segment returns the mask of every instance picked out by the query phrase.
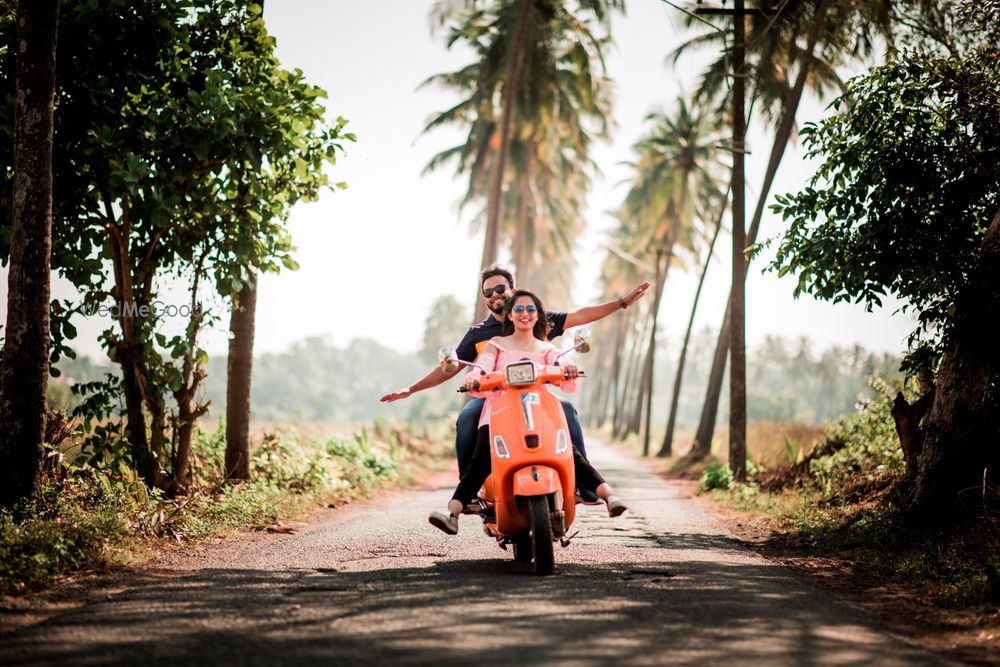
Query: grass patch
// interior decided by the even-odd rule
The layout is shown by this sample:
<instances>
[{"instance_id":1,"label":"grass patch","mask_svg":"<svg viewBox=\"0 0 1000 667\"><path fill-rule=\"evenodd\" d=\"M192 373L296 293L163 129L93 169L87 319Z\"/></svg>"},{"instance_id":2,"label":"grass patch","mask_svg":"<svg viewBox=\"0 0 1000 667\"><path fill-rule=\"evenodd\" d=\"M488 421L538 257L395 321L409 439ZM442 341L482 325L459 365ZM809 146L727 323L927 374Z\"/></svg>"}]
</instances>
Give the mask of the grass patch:
<instances>
[{"instance_id":1,"label":"grass patch","mask_svg":"<svg viewBox=\"0 0 1000 667\"><path fill-rule=\"evenodd\" d=\"M416 428L405 430L377 424L352 436L300 438L293 430L267 433L251 454L252 480L237 484L224 484L225 431L223 426L210 433L201 430L196 434L191 465L193 481L189 495L171 499L147 488L133 471L107 471L87 464L62 463L48 479L40 496L20 508L17 517L9 511L0 512L0 594L19 594L44 587L57 576L132 563L162 547L164 541L189 542L228 535L306 516L318 505L335 505L370 496L386 487L413 482L453 456L449 433Z\"/></svg>"}]
</instances>

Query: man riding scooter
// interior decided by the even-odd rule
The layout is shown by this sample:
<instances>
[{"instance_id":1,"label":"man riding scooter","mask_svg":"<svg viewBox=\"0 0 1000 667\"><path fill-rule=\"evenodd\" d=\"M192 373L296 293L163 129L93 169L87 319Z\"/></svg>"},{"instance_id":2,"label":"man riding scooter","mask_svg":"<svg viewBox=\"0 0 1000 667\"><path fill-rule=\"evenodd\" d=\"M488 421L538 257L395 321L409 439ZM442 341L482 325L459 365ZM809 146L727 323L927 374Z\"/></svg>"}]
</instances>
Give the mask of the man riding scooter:
<instances>
[{"instance_id":1,"label":"man riding scooter","mask_svg":"<svg viewBox=\"0 0 1000 667\"><path fill-rule=\"evenodd\" d=\"M495 264L482 272L480 283L484 301L490 313L484 320L469 329L455 350L459 359L465 362L473 362L481 349L493 337L501 335L504 309L514 289L514 277L508 269ZM563 334L565 329L592 323L631 305L643 295L650 285L645 281L627 294L605 303L581 308L571 312L546 312L551 327L547 335L549 341ZM469 401L459 414L456 424L456 452L460 477L468 470L475 448L480 417L485 399L479 398ZM414 393L437 386L454 376L458 371L447 372L436 366L424 377L407 387L381 397L381 402L391 402L409 397ZM570 402L562 400L572 444L586 457L583 435L576 410ZM586 491L582 496L585 502L597 502L597 496Z\"/></svg>"}]
</instances>

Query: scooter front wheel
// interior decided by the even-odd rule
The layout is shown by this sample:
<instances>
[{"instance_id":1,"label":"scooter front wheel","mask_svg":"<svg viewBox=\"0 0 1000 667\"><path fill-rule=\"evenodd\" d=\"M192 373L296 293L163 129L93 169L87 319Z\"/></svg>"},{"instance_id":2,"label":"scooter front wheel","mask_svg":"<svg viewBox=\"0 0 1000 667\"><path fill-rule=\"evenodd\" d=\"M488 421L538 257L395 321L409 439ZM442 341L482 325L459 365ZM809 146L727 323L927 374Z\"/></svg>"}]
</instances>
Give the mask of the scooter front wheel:
<instances>
[{"instance_id":1,"label":"scooter front wheel","mask_svg":"<svg viewBox=\"0 0 1000 667\"><path fill-rule=\"evenodd\" d=\"M540 575L547 575L552 574L554 567L554 556L553 537L548 499L544 496L531 496L529 500L530 538L534 569L534 573Z\"/></svg>"},{"instance_id":2,"label":"scooter front wheel","mask_svg":"<svg viewBox=\"0 0 1000 667\"><path fill-rule=\"evenodd\" d=\"M512 541L514 561L520 563L530 563L533 557L533 553L530 535L526 533L516 538Z\"/></svg>"}]
</instances>

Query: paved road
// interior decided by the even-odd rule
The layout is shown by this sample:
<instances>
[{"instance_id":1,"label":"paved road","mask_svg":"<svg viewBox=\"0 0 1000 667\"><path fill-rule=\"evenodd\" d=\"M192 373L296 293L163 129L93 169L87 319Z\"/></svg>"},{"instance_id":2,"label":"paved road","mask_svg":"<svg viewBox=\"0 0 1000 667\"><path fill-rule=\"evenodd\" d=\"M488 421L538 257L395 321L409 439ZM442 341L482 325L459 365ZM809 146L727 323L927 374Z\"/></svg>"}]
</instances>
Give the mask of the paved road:
<instances>
[{"instance_id":1,"label":"paved road","mask_svg":"<svg viewBox=\"0 0 1000 667\"><path fill-rule=\"evenodd\" d=\"M581 532L568 549L557 549L557 576L535 578L483 536L476 517L463 517L459 537L448 537L425 522L429 510L443 508L451 488L408 492L342 510L322 527L302 534L230 542L130 576L111 594L0 639L0 664L139 665L427 664L708 665L736 663L759 665L942 665L947 661L894 637L871 615L841 601L823 589L741 547L675 487L652 474L644 467L595 442L591 446L595 462L631 504L631 512L612 522L600 507L584 508L576 525Z\"/></svg>"}]
</instances>

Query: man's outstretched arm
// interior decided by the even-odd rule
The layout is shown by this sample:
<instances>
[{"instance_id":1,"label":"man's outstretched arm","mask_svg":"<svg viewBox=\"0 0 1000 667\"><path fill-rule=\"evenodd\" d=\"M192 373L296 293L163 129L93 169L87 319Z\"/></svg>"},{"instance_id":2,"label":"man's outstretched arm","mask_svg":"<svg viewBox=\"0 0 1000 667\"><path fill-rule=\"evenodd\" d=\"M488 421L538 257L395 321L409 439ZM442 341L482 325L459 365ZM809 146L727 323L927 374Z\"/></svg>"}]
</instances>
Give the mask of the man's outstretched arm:
<instances>
[{"instance_id":1,"label":"man's outstretched arm","mask_svg":"<svg viewBox=\"0 0 1000 667\"><path fill-rule=\"evenodd\" d=\"M458 369L452 372L446 372L436 367L422 378L408 387L387 394L380 398L380 402L391 402L406 398L413 394L439 385L451 378L458 373Z\"/></svg>"},{"instance_id":2,"label":"man's outstretched arm","mask_svg":"<svg viewBox=\"0 0 1000 667\"><path fill-rule=\"evenodd\" d=\"M621 309L626 308L642 297L650 285L648 281L644 282L625 295L602 304L584 307L568 313L564 327L567 329L597 321Z\"/></svg>"}]
</instances>

